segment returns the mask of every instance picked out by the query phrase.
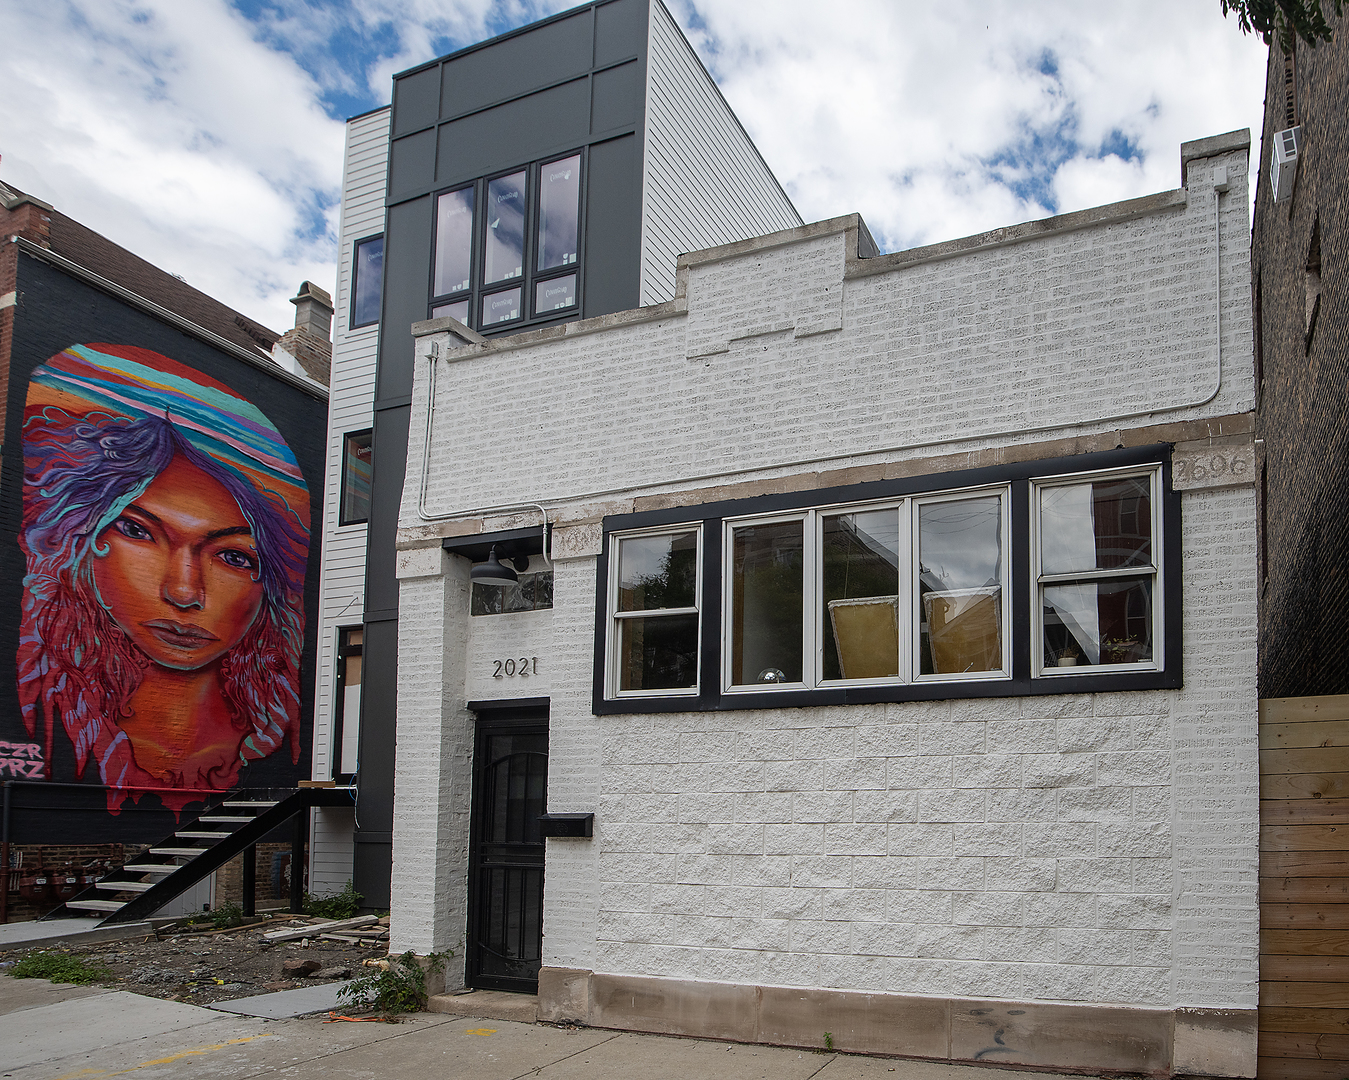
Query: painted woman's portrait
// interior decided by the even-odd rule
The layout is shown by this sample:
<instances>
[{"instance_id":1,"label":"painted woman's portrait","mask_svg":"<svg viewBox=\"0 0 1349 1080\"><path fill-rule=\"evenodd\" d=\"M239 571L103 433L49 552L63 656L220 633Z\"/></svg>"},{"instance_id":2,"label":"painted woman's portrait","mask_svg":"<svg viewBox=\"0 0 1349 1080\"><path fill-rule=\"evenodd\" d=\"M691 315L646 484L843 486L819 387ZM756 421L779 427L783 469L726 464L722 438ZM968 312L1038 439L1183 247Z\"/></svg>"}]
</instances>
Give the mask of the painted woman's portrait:
<instances>
[{"instance_id":1,"label":"painted woman's portrait","mask_svg":"<svg viewBox=\"0 0 1349 1080\"><path fill-rule=\"evenodd\" d=\"M309 498L297 461L279 432L255 406L222 385L164 356L132 346L73 345L34 371L30 384L22 430L25 477L21 542L27 561L17 665L19 697L28 734L43 741L49 763L58 730L71 741L78 778L92 761L106 789L110 812L152 790L175 813L207 791L233 788L245 763L270 756L288 743L292 763L299 761L299 664L304 636L303 590L309 539Z\"/></svg>"}]
</instances>

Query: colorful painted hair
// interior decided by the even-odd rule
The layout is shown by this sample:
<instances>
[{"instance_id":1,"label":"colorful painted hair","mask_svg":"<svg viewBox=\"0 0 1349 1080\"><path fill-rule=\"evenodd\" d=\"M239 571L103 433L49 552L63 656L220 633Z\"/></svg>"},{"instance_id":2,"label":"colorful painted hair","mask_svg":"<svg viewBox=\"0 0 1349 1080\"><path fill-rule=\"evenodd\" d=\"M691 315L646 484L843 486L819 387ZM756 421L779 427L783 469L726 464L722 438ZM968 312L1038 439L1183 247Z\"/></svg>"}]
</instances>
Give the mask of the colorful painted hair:
<instances>
[{"instance_id":1,"label":"colorful painted hair","mask_svg":"<svg viewBox=\"0 0 1349 1080\"><path fill-rule=\"evenodd\" d=\"M304 638L303 586L308 548L307 495L300 515L278 491L259 486L256 467L248 476L197 429L186 430L171 413L133 417L96 409L81 414L35 400L32 392L24 427L25 485L21 544L28 559L18 657L18 689L25 727L35 738L41 726L49 763L58 717L74 747L77 775L82 776L91 756L97 763L113 813L143 788L227 789L236 783L241 763L270 755L289 739L292 763L299 760L299 660ZM101 535L170 463L177 454L217 481L235 500L251 528L258 551L263 600L251 627L222 662L223 696L241 740L240 758L201 776L155 777L137 766L128 737L117 725L150 662L117 625L96 596L92 565ZM201 797L187 791L159 791L162 801L174 811ZM117 358L95 353L102 364Z\"/></svg>"}]
</instances>

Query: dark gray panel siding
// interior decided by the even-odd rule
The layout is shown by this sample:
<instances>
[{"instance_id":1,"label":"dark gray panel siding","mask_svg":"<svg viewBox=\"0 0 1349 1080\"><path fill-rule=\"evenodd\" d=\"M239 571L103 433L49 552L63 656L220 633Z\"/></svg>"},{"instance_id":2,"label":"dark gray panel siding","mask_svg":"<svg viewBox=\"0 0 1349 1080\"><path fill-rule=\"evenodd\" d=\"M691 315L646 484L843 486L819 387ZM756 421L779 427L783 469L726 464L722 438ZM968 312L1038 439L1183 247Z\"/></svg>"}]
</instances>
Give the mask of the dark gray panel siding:
<instances>
[{"instance_id":1,"label":"dark gray panel siding","mask_svg":"<svg viewBox=\"0 0 1349 1080\"><path fill-rule=\"evenodd\" d=\"M570 17L453 58L444 64L440 100L440 117L447 118L458 116L586 72L590 69L592 54L592 18L589 9Z\"/></svg>"},{"instance_id":2,"label":"dark gray panel siding","mask_svg":"<svg viewBox=\"0 0 1349 1080\"><path fill-rule=\"evenodd\" d=\"M590 93L588 80L583 78L441 125L439 136L439 161L436 178L440 185L452 184L522 164L529 160L584 144L589 136Z\"/></svg>"},{"instance_id":3,"label":"dark gray panel siding","mask_svg":"<svg viewBox=\"0 0 1349 1080\"><path fill-rule=\"evenodd\" d=\"M634 125L641 121L645 96L643 65L635 60L620 66L596 73L593 77L593 97L591 131L597 133Z\"/></svg>"},{"instance_id":4,"label":"dark gray panel siding","mask_svg":"<svg viewBox=\"0 0 1349 1080\"><path fill-rule=\"evenodd\" d=\"M375 401L409 397L412 389L413 342L409 330L412 323L426 318L431 251L432 203L430 195L389 207L385 246L385 270L382 326Z\"/></svg>"},{"instance_id":5,"label":"dark gray panel siding","mask_svg":"<svg viewBox=\"0 0 1349 1080\"><path fill-rule=\"evenodd\" d=\"M437 67L432 66L396 80L394 84L393 109L394 124L392 136L396 137L428 127L436 122L439 97L439 72Z\"/></svg>"},{"instance_id":6,"label":"dark gray panel siding","mask_svg":"<svg viewBox=\"0 0 1349 1080\"><path fill-rule=\"evenodd\" d=\"M435 168L436 136L434 129L429 129L395 140L390 145L389 195L391 201L407 195L423 191L432 183Z\"/></svg>"},{"instance_id":7,"label":"dark gray panel siding","mask_svg":"<svg viewBox=\"0 0 1349 1080\"><path fill-rule=\"evenodd\" d=\"M601 67L629 57L639 56L645 52L647 41L648 0L616 0L595 8L595 66Z\"/></svg>"},{"instance_id":8,"label":"dark gray panel siding","mask_svg":"<svg viewBox=\"0 0 1349 1080\"><path fill-rule=\"evenodd\" d=\"M641 226L641 165L638 139L633 134L591 146L590 151L586 225L584 318L637 307L639 290L640 251L634 240Z\"/></svg>"}]
</instances>

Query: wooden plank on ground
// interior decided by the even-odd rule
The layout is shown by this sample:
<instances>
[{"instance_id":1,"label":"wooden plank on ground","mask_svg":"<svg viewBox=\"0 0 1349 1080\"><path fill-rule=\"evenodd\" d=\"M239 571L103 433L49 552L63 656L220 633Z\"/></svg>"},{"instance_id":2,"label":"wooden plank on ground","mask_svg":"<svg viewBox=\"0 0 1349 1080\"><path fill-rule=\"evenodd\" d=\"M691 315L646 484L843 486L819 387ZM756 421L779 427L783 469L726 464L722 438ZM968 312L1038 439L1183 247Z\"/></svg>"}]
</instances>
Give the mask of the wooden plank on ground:
<instances>
[{"instance_id":1,"label":"wooden plank on ground","mask_svg":"<svg viewBox=\"0 0 1349 1080\"><path fill-rule=\"evenodd\" d=\"M1262 774L1260 780L1260 800L1296 800L1322 798L1338 798L1349 797L1349 772L1324 772L1293 774Z\"/></svg>"},{"instance_id":2,"label":"wooden plank on ground","mask_svg":"<svg viewBox=\"0 0 1349 1080\"><path fill-rule=\"evenodd\" d=\"M1349 1073L1344 1062L1332 1060L1300 1059L1261 1056L1257 1063L1257 1080L1344 1080Z\"/></svg>"},{"instance_id":3,"label":"wooden plank on ground","mask_svg":"<svg viewBox=\"0 0 1349 1080\"><path fill-rule=\"evenodd\" d=\"M1304 955L1349 956L1349 930L1299 929L1265 929L1260 932L1260 953L1280 955Z\"/></svg>"},{"instance_id":4,"label":"wooden plank on ground","mask_svg":"<svg viewBox=\"0 0 1349 1080\"><path fill-rule=\"evenodd\" d=\"M1272 1057L1305 1058L1340 1061L1349 1064L1349 1035L1316 1033L1261 1032L1259 1040L1259 1052L1261 1056Z\"/></svg>"},{"instance_id":5,"label":"wooden plank on ground","mask_svg":"<svg viewBox=\"0 0 1349 1080\"><path fill-rule=\"evenodd\" d=\"M1349 719L1349 695L1324 695L1324 696L1266 699L1261 700L1258 707L1259 722L1262 726L1268 724L1311 722Z\"/></svg>"},{"instance_id":6,"label":"wooden plank on ground","mask_svg":"<svg viewBox=\"0 0 1349 1080\"><path fill-rule=\"evenodd\" d=\"M1349 852L1311 850L1307 851L1263 851L1260 855L1260 877L1320 877L1349 875Z\"/></svg>"},{"instance_id":7,"label":"wooden plank on ground","mask_svg":"<svg viewBox=\"0 0 1349 1080\"><path fill-rule=\"evenodd\" d=\"M1260 919L1262 928L1295 929L1349 929L1349 904L1318 904L1262 903L1260 909Z\"/></svg>"},{"instance_id":8,"label":"wooden plank on ground","mask_svg":"<svg viewBox=\"0 0 1349 1080\"><path fill-rule=\"evenodd\" d=\"M1295 799L1291 800L1263 800L1260 804L1260 821L1262 826L1349 823L1349 799Z\"/></svg>"},{"instance_id":9,"label":"wooden plank on ground","mask_svg":"<svg viewBox=\"0 0 1349 1080\"><path fill-rule=\"evenodd\" d=\"M1327 1033L1349 1035L1349 1009L1335 1009L1288 1007L1269 1007L1262 1005L1258 1012L1258 1024L1260 1032L1270 1031Z\"/></svg>"},{"instance_id":10,"label":"wooden plank on ground","mask_svg":"<svg viewBox=\"0 0 1349 1080\"><path fill-rule=\"evenodd\" d=\"M1303 723L1260 725L1258 736L1260 750L1343 746L1349 746L1349 721L1323 721Z\"/></svg>"},{"instance_id":11,"label":"wooden plank on ground","mask_svg":"<svg viewBox=\"0 0 1349 1080\"><path fill-rule=\"evenodd\" d=\"M1291 1007L1349 1009L1349 984L1336 983L1261 982L1258 999L1262 1007Z\"/></svg>"},{"instance_id":12,"label":"wooden plank on ground","mask_svg":"<svg viewBox=\"0 0 1349 1080\"><path fill-rule=\"evenodd\" d=\"M378 916L370 915L344 920L338 920L318 923L305 927L280 930L262 935L267 942L280 942L310 938L316 938L325 933L356 927L370 925L378 921Z\"/></svg>"},{"instance_id":13,"label":"wooden plank on ground","mask_svg":"<svg viewBox=\"0 0 1349 1080\"><path fill-rule=\"evenodd\" d=\"M1260 958L1260 982L1349 983L1349 957L1333 956L1294 956L1262 954Z\"/></svg>"},{"instance_id":14,"label":"wooden plank on ground","mask_svg":"<svg viewBox=\"0 0 1349 1080\"><path fill-rule=\"evenodd\" d=\"M1349 772L1349 746L1334 746L1323 748L1305 748L1280 750L1268 749L1259 751L1259 767L1261 775Z\"/></svg>"},{"instance_id":15,"label":"wooden plank on ground","mask_svg":"<svg viewBox=\"0 0 1349 1080\"><path fill-rule=\"evenodd\" d=\"M1261 902L1315 904L1349 904L1349 879L1335 877L1325 878L1288 878L1260 878L1259 890Z\"/></svg>"}]
</instances>

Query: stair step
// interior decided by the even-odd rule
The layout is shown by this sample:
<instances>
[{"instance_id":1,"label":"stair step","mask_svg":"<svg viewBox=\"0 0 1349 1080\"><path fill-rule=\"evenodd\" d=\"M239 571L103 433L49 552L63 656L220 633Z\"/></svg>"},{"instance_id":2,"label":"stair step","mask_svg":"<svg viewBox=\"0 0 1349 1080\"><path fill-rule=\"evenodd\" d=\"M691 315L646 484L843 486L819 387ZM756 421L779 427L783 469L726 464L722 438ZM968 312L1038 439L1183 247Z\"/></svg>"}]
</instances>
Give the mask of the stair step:
<instances>
[{"instance_id":1,"label":"stair step","mask_svg":"<svg viewBox=\"0 0 1349 1080\"><path fill-rule=\"evenodd\" d=\"M118 911L125 905L121 902L102 900L72 900L66 902L66 907L75 910L110 913Z\"/></svg>"},{"instance_id":2,"label":"stair step","mask_svg":"<svg viewBox=\"0 0 1349 1080\"><path fill-rule=\"evenodd\" d=\"M169 863L167 864L128 864L123 866L122 870L129 873L166 875L170 874L179 868L178 864Z\"/></svg>"},{"instance_id":3,"label":"stair step","mask_svg":"<svg viewBox=\"0 0 1349 1080\"><path fill-rule=\"evenodd\" d=\"M265 809L278 805L278 800L242 800L238 801L231 801L220 804L220 809L255 808Z\"/></svg>"},{"instance_id":4,"label":"stair step","mask_svg":"<svg viewBox=\"0 0 1349 1080\"><path fill-rule=\"evenodd\" d=\"M225 831L185 830L175 832L173 837L183 839L191 840L193 839L202 840L219 841L231 834Z\"/></svg>"},{"instance_id":5,"label":"stair step","mask_svg":"<svg viewBox=\"0 0 1349 1080\"><path fill-rule=\"evenodd\" d=\"M115 892L144 892L153 887L154 883L130 881L102 881L95 884L97 889Z\"/></svg>"},{"instance_id":6,"label":"stair step","mask_svg":"<svg viewBox=\"0 0 1349 1080\"><path fill-rule=\"evenodd\" d=\"M250 815L202 815L196 819L198 823L205 823L239 825L246 824L255 819Z\"/></svg>"},{"instance_id":7,"label":"stair step","mask_svg":"<svg viewBox=\"0 0 1349 1080\"><path fill-rule=\"evenodd\" d=\"M192 858L204 853L210 849L203 847L151 847L150 852L156 855L163 855Z\"/></svg>"}]
</instances>

